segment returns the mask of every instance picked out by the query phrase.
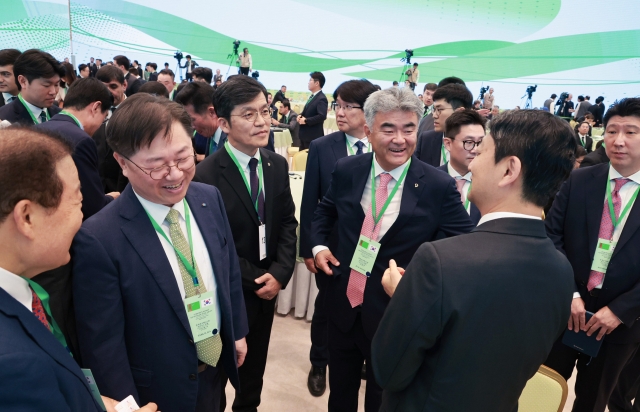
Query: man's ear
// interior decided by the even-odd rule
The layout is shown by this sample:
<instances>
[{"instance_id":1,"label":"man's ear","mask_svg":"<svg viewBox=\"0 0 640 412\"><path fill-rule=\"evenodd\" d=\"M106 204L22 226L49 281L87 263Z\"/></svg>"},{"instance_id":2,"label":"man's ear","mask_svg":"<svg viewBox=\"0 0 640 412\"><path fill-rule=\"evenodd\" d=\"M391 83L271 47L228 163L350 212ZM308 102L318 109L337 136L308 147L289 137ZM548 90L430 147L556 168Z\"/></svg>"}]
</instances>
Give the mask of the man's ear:
<instances>
[{"instance_id":1,"label":"man's ear","mask_svg":"<svg viewBox=\"0 0 640 412\"><path fill-rule=\"evenodd\" d=\"M127 164L126 163L126 159L121 155L115 152L114 151L113 156L116 160L120 166L122 170L125 177L128 177L129 169Z\"/></svg>"},{"instance_id":2,"label":"man's ear","mask_svg":"<svg viewBox=\"0 0 640 412\"><path fill-rule=\"evenodd\" d=\"M500 163L504 162L505 170L503 177L499 183L499 187L505 187L513 184L521 177L522 171L522 164L520 160L517 156L509 156L508 158L502 159Z\"/></svg>"},{"instance_id":3,"label":"man's ear","mask_svg":"<svg viewBox=\"0 0 640 412\"><path fill-rule=\"evenodd\" d=\"M220 127L223 132L228 134L230 131L230 124L228 120L224 118L218 118L218 127Z\"/></svg>"},{"instance_id":4,"label":"man's ear","mask_svg":"<svg viewBox=\"0 0 640 412\"><path fill-rule=\"evenodd\" d=\"M451 151L453 142L451 138L445 137L443 140L444 145L446 150L450 152Z\"/></svg>"}]
</instances>

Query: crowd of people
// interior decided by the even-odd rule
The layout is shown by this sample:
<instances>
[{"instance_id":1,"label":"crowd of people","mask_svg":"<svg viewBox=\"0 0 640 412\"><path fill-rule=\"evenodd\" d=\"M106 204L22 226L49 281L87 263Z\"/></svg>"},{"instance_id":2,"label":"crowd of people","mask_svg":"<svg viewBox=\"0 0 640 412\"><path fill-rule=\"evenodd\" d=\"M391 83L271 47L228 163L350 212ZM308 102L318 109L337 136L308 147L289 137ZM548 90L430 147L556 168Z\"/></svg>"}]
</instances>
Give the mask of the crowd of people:
<instances>
[{"instance_id":1,"label":"crowd of people","mask_svg":"<svg viewBox=\"0 0 640 412\"><path fill-rule=\"evenodd\" d=\"M260 404L277 294L290 283L298 255L315 276L318 292L311 326L308 385L310 396L320 396L329 388L328 411L356 412L362 379L366 379L365 411L515 411L526 383L543 363L569 379L577 366L574 412L631 411L640 383L640 266L635 247L640 245L640 206L634 206L640 187L640 98L627 98L596 114L579 98L576 127L554 112L554 95L547 110L498 110L491 88L479 107L462 79L453 76L426 85L420 99L410 87L381 89L367 80L346 80L332 94L338 131L325 135L323 124L329 110L323 72L309 74L309 97L300 113L292 110L285 85L272 96L258 80L246 75L222 76L186 57L187 81L177 85L173 71L149 62L144 69L121 54L103 65L100 58L74 68L39 49L0 51L0 300L0 409L10 411L112 411L131 395L144 411L224 411L228 400L233 411L256 411ZM291 129L295 145L308 152L299 223L290 187L288 160L274 152L272 127ZM602 345L594 358L562 343L563 334L581 332ZM604 143L594 151L590 131L600 120L605 129ZM251 57L245 49L239 67L251 70ZM227 382L236 388L234 399L225 399Z\"/></svg>"}]
</instances>

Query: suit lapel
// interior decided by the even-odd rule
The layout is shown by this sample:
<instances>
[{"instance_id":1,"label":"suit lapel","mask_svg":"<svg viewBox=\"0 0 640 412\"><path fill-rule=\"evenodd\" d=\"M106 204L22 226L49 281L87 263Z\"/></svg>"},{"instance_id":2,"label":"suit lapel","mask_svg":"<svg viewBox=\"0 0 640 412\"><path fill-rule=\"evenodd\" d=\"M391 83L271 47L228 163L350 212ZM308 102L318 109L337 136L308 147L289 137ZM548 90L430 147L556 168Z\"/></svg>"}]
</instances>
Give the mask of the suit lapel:
<instances>
[{"instance_id":1,"label":"suit lapel","mask_svg":"<svg viewBox=\"0 0 640 412\"><path fill-rule=\"evenodd\" d=\"M346 135L342 132L336 134L336 136L332 144L332 149L334 154L335 160L334 158L334 163L340 159L348 156L346 145Z\"/></svg>"},{"instance_id":2,"label":"suit lapel","mask_svg":"<svg viewBox=\"0 0 640 412\"><path fill-rule=\"evenodd\" d=\"M613 253L612 260L619 251L631 238L640 227L640 207L639 205L640 201L636 201L628 212L629 214L622 231L621 235Z\"/></svg>"},{"instance_id":3,"label":"suit lapel","mask_svg":"<svg viewBox=\"0 0 640 412\"><path fill-rule=\"evenodd\" d=\"M367 180L371 178L371 164L373 157L373 153L368 153L357 156L358 160L357 165L353 169L351 189L350 192L352 196L350 199L353 207L356 212L358 218L361 226L365 218L365 214L360 203L362 198L363 192L366 186Z\"/></svg>"},{"instance_id":4,"label":"suit lapel","mask_svg":"<svg viewBox=\"0 0 640 412\"><path fill-rule=\"evenodd\" d=\"M441 150L443 142L442 143L442 138L440 135L440 138L436 138L432 139L431 145L432 145L430 152L432 153L432 165L436 166L437 168L440 164L442 154L442 150ZM445 160L446 162L446 159L442 159Z\"/></svg>"},{"instance_id":5,"label":"suit lapel","mask_svg":"<svg viewBox=\"0 0 640 412\"><path fill-rule=\"evenodd\" d=\"M251 198L240 172L226 150L225 148L221 154L220 164L222 176L225 178L235 192L254 222L257 227L259 224L255 208L251 201Z\"/></svg>"},{"instance_id":6,"label":"suit lapel","mask_svg":"<svg viewBox=\"0 0 640 412\"><path fill-rule=\"evenodd\" d=\"M265 189L265 212L266 214L265 219L267 223L266 226L266 235L267 245L270 241L271 229L274 223L270 220L273 215L275 192L275 174L274 167L271 162L270 156L267 150L259 148L262 159L263 176Z\"/></svg>"},{"instance_id":7,"label":"suit lapel","mask_svg":"<svg viewBox=\"0 0 640 412\"><path fill-rule=\"evenodd\" d=\"M14 111L18 117L19 117L25 120L30 124L35 124L28 110L24 105L19 99L14 100L15 107L14 105Z\"/></svg>"},{"instance_id":8,"label":"suit lapel","mask_svg":"<svg viewBox=\"0 0 640 412\"><path fill-rule=\"evenodd\" d=\"M609 169L608 165L594 166L592 174L594 184L581 186L586 200L586 215L589 251L591 261L593 259L598 238L604 204L606 189L606 184L608 184L608 173Z\"/></svg>"}]
</instances>

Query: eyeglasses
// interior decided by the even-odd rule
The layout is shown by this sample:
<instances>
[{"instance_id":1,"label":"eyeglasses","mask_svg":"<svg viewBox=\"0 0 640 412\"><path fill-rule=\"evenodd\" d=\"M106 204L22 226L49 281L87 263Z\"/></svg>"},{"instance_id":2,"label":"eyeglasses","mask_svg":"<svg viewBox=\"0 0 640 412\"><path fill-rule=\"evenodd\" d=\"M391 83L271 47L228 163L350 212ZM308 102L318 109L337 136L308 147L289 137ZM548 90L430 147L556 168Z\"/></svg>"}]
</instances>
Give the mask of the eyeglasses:
<instances>
[{"instance_id":1,"label":"eyeglasses","mask_svg":"<svg viewBox=\"0 0 640 412\"><path fill-rule=\"evenodd\" d=\"M342 106L338 105L340 104L334 103L333 108L336 113L337 113L342 109L347 113L352 111L355 109L362 109L362 107L360 106L348 105Z\"/></svg>"},{"instance_id":2,"label":"eyeglasses","mask_svg":"<svg viewBox=\"0 0 640 412\"><path fill-rule=\"evenodd\" d=\"M472 141L474 140L466 140L462 142L463 144L463 148L468 151L471 152L477 146L482 143L482 139L481 138L478 142Z\"/></svg>"},{"instance_id":3,"label":"eyeglasses","mask_svg":"<svg viewBox=\"0 0 640 412\"><path fill-rule=\"evenodd\" d=\"M154 180L160 180L164 178L171 173L171 168L174 167L181 171L186 171L194 167L196 158L195 152L194 154L176 161L175 165L171 165L165 164L156 168L150 169L149 173L146 170L135 163L132 160L125 156L122 156L141 170L144 173L150 176Z\"/></svg>"},{"instance_id":4,"label":"eyeglasses","mask_svg":"<svg viewBox=\"0 0 640 412\"><path fill-rule=\"evenodd\" d=\"M245 119L247 121L251 123L255 123L259 115L263 117L263 119L268 120L271 118L272 114L272 109L268 108L265 108L258 112L259 111L251 111L241 115L230 115L232 116L241 117Z\"/></svg>"},{"instance_id":5,"label":"eyeglasses","mask_svg":"<svg viewBox=\"0 0 640 412\"><path fill-rule=\"evenodd\" d=\"M454 109L451 107L445 107L445 108L434 106L432 110L432 113L436 115L438 115L443 111L449 109Z\"/></svg>"}]
</instances>

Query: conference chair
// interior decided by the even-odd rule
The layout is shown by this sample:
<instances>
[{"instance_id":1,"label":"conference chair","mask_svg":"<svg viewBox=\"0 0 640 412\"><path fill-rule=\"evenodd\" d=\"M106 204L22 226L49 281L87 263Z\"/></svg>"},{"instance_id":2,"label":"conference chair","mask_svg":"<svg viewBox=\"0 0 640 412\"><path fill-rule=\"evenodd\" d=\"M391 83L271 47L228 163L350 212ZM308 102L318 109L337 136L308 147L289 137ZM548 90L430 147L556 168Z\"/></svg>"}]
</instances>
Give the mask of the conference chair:
<instances>
[{"instance_id":1,"label":"conference chair","mask_svg":"<svg viewBox=\"0 0 640 412\"><path fill-rule=\"evenodd\" d=\"M292 171L301 171L301 172L306 170L306 165L308 154L308 149L307 149L300 151L293 156L292 167Z\"/></svg>"},{"instance_id":2,"label":"conference chair","mask_svg":"<svg viewBox=\"0 0 640 412\"><path fill-rule=\"evenodd\" d=\"M518 412L562 412L568 396L568 388L567 383L563 377L556 371L545 366L541 365L538 371L527 383L519 399L519 403Z\"/></svg>"}]
</instances>

